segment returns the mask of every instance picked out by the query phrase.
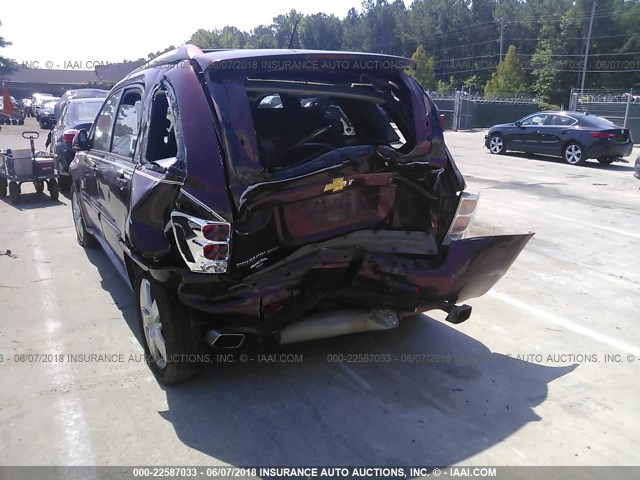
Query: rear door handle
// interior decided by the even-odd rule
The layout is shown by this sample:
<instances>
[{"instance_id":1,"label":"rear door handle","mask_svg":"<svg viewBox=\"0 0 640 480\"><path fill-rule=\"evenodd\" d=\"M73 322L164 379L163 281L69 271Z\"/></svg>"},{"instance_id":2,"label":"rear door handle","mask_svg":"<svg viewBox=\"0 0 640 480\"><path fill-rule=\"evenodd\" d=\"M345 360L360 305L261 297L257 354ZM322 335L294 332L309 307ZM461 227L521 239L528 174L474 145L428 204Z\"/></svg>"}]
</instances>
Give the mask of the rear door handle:
<instances>
[{"instance_id":1,"label":"rear door handle","mask_svg":"<svg viewBox=\"0 0 640 480\"><path fill-rule=\"evenodd\" d=\"M566 130L562 131L562 133L563 135L568 134L571 132L567 130Z\"/></svg>"}]
</instances>

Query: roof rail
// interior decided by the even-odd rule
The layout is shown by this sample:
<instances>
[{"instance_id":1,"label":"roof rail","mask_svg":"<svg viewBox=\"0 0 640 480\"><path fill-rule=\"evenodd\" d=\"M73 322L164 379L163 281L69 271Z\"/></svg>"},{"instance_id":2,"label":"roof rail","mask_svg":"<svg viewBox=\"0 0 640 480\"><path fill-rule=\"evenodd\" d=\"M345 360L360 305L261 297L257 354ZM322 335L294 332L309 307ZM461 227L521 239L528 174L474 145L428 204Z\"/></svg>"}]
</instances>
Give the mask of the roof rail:
<instances>
[{"instance_id":1,"label":"roof rail","mask_svg":"<svg viewBox=\"0 0 640 480\"><path fill-rule=\"evenodd\" d=\"M146 62L128 74L127 77L149 68L181 61L192 59L194 56L203 54L203 50L192 44L185 44L177 48L164 53L153 59Z\"/></svg>"},{"instance_id":2,"label":"roof rail","mask_svg":"<svg viewBox=\"0 0 640 480\"><path fill-rule=\"evenodd\" d=\"M192 44L186 44L167 52L156 57L148 62L157 65L166 64L190 59L197 55L202 55L204 51Z\"/></svg>"},{"instance_id":3,"label":"roof rail","mask_svg":"<svg viewBox=\"0 0 640 480\"><path fill-rule=\"evenodd\" d=\"M224 51L238 50L239 49L220 48L221 49L210 48L208 49L201 49L201 52L204 53L208 53Z\"/></svg>"}]
</instances>

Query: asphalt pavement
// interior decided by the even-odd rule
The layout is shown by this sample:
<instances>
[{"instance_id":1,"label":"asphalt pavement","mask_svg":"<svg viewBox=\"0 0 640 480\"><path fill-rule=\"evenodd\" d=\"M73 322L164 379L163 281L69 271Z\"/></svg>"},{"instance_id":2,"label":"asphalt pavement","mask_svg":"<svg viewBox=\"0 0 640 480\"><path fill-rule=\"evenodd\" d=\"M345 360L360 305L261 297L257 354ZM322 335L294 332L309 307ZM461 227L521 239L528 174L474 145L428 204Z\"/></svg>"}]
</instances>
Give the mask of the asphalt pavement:
<instances>
[{"instance_id":1,"label":"asphalt pavement","mask_svg":"<svg viewBox=\"0 0 640 480\"><path fill-rule=\"evenodd\" d=\"M158 385L143 361L132 293L101 250L83 250L76 242L69 199L62 195L57 203L25 184L21 204L13 206L7 198L0 200L0 410L0 465L635 465L640 464L640 413L638 409L640 365L640 182L633 177L633 161L606 166L593 162L579 168L545 156L491 155L483 146L483 132L446 133L447 142L471 190L482 192L473 235L537 233L505 277L484 297L466 302L473 306L472 319L456 327L443 321L445 315L435 311L404 321L397 330L354 335L231 357L210 366L195 382L167 389ZM2 126L0 148L28 146L19 134L25 127Z\"/></svg>"}]
</instances>

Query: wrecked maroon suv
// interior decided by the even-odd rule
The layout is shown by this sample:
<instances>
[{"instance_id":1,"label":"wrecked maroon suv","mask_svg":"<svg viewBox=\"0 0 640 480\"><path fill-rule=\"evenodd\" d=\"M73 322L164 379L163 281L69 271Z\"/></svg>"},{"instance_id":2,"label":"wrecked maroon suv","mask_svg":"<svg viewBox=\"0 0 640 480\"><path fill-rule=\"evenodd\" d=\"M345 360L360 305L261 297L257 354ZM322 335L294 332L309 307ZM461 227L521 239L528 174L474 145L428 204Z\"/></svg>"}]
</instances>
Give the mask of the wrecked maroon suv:
<instances>
[{"instance_id":1,"label":"wrecked maroon suv","mask_svg":"<svg viewBox=\"0 0 640 480\"><path fill-rule=\"evenodd\" d=\"M412 60L382 55L316 51L268 50L202 51L188 44L155 60L154 64L133 72L112 89L90 131L79 131L73 141L78 152L72 165L72 206L79 244L86 246L99 242L134 291L149 365L161 383L178 383L196 371L189 355L205 346L236 348L248 336L262 342L285 343L395 327L403 316L432 309L447 310L449 322L458 323L469 318L471 307L457 303L483 294L504 274L532 235L465 238L478 197L464 192L465 183L445 145L436 107L417 82L404 73Z\"/></svg>"}]
</instances>

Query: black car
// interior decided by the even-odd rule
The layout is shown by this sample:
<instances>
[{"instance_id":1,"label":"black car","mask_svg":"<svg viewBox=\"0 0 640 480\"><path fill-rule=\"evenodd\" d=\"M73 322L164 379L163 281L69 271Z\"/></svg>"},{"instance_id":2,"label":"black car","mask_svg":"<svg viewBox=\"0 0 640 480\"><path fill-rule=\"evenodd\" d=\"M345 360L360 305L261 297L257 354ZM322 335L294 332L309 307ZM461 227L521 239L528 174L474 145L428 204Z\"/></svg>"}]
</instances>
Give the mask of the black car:
<instances>
[{"instance_id":1,"label":"black car","mask_svg":"<svg viewBox=\"0 0 640 480\"><path fill-rule=\"evenodd\" d=\"M467 237L478 197L465 191L465 182L445 144L436 105L404 70L414 65L410 59L374 54L295 50L235 50L204 52L191 44L154 59L154 66L134 71L113 87L90 130L79 130L73 141L77 152L70 168L73 181L71 201L78 242L85 248L99 242L134 293L147 362L160 383L176 383L191 377L198 361L206 363L203 348L237 348L245 339L282 344L396 327L403 317L434 308L448 312L447 320L457 324L468 319L472 308L459 302L482 295L502 277L533 234Z\"/></svg>"},{"instance_id":2,"label":"black car","mask_svg":"<svg viewBox=\"0 0 640 480\"><path fill-rule=\"evenodd\" d=\"M60 116L55 125L49 134L46 145L49 150L53 155L60 175L59 182L60 189L68 189L70 185L69 166L75 155L75 151L72 146L72 140L78 130L83 129L89 130L100 108L104 102L104 98L80 98L66 101L62 109Z\"/></svg>"},{"instance_id":3,"label":"black car","mask_svg":"<svg viewBox=\"0 0 640 480\"><path fill-rule=\"evenodd\" d=\"M109 92L108 90L90 88L83 89L67 90L60 98L56 104L54 110L54 114L57 120L60 116L62 110L67 102L72 99L87 98L100 98L105 99Z\"/></svg>"},{"instance_id":4,"label":"black car","mask_svg":"<svg viewBox=\"0 0 640 480\"><path fill-rule=\"evenodd\" d=\"M32 112L34 117L39 120L40 109L42 108L45 102L53 101L57 102L60 98L48 93L34 93L31 98L32 98Z\"/></svg>"},{"instance_id":5,"label":"black car","mask_svg":"<svg viewBox=\"0 0 640 480\"><path fill-rule=\"evenodd\" d=\"M491 128L485 138L485 146L494 154L502 154L510 150L521 152L561 156L565 162L574 165L583 165L588 158L593 158L604 164L609 164L621 157L630 155L633 148L633 143L629 129L617 127L612 121L588 113L559 111L544 111L529 115L513 123L496 125Z\"/></svg>"},{"instance_id":6,"label":"black car","mask_svg":"<svg viewBox=\"0 0 640 480\"><path fill-rule=\"evenodd\" d=\"M41 129L50 129L56 122L56 117L54 111L57 100L48 100L44 102L43 106L39 109L37 119Z\"/></svg>"}]
</instances>

